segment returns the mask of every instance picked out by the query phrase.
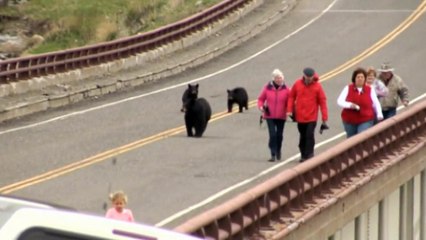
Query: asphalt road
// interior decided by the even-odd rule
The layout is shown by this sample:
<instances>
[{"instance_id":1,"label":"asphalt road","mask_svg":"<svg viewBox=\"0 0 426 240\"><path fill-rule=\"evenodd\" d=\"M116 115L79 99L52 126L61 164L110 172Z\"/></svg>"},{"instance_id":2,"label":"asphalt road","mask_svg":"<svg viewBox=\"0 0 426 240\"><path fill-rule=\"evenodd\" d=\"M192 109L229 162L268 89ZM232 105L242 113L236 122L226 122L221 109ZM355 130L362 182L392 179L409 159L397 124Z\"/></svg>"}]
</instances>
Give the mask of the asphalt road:
<instances>
[{"instance_id":1,"label":"asphalt road","mask_svg":"<svg viewBox=\"0 0 426 240\"><path fill-rule=\"evenodd\" d=\"M190 216L209 208L233 196L281 170L298 163L297 132L296 125L291 122L286 122L283 151L284 160L279 163L268 163L267 134L265 127L259 127L259 112L253 107L241 114L226 114L226 89L242 86L246 88L252 101L256 99L263 85L271 79L271 73L274 68L279 68L284 72L287 84L292 85L305 66L312 66L321 74L328 99L330 130L321 135L317 134L318 153L344 139L339 110L336 100L342 88L349 83L352 70L358 66L378 66L384 61L390 61L409 86L412 100L426 93L424 75L426 52L424 41L426 34L426 17L420 14L406 20L423 1L417 0L357 0L301 0L297 7L287 16L262 34L205 65L157 83L141 87L131 91L114 94L107 97L44 113L0 126L1 173L0 178L0 192L66 205L86 212L104 214L103 205L110 191L121 189L129 194L129 205L138 221L172 227ZM179 112L181 95L189 82L198 82L200 86L200 96L206 98L211 104L214 116L202 139L187 138L184 129L183 114ZM346 63L347 68L338 68ZM371 48L369 53L362 53Z\"/></svg>"}]
</instances>

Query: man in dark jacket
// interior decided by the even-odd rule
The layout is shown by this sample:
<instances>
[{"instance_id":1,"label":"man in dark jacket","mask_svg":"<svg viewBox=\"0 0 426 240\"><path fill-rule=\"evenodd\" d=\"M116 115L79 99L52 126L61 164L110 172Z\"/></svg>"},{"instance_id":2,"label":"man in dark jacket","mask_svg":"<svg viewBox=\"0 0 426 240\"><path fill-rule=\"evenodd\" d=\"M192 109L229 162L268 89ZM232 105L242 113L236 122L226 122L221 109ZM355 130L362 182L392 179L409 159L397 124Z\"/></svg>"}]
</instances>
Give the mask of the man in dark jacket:
<instances>
[{"instance_id":1,"label":"man in dark jacket","mask_svg":"<svg viewBox=\"0 0 426 240\"><path fill-rule=\"evenodd\" d=\"M301 157L300 163L314 156L315 136L315 130L317 123L319 109L321 109L322 123L323 129L327 129L326 121L328 120L328 113L326 100L326 96L322 87L319 82L319 78L313 69L308 67L303 70L303 76L295 82L291 90L287 109L288 111L287 115L295 119L297 123L298 129L300 135L299 142L299 146Z\"/></svg>"}]
</instances>

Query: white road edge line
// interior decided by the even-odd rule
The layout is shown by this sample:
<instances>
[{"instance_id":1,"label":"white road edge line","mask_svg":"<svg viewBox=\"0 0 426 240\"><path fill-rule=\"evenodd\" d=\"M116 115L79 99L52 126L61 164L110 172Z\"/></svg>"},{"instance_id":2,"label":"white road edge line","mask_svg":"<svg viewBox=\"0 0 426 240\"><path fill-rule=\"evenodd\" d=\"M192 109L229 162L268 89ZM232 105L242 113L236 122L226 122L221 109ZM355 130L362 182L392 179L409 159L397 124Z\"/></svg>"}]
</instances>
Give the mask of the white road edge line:
<instances>
[{"instance_id":1,"label":"white road edge line","mask_svg":"<svg viewBox=\"0 0 426 240\"><path fill-rule=\"evenodd\" d=\"M331 10L327 13L357 13L355 14L362 13L374 13L372 14L381 13L411 13L415 11L415 9L383 9L379 10L369 9L348 9L344 10L340 9L341 10ZM309 13L314 12L319 12L316 10L302 10L298 12L305 12Z\"/></svg>"},{"instance_id":2,"label":"white road edge line","mask_svg":"<svg viewBox=\"0 0 426 240\"><path fill-rule=\"evenodd\" d=\"M230 192L251 182L252 182L286 164L299 158L300 154L297 154L274 166L267 169L252 177L242 181L219 192L198 203L183 210L163 220L155 225L156 226L161 227L192 211L209 203ZM315 149L338 139L346 135L344 131L335 136L320 143L315 145ZM426 93L410 101L410 106L411 105L420 100L426 97ZM400 110L405 107L401 106L397 108Z\"/></svg>"},{"instance_id":3,"label":"white road edge line","mask_svg":"<svg viewBox=\"0 0 426 240\"><path fill-rule=\"evenodd\" d=\"M279 164L266 170L251 178L245 180L223 190L196 204L185 209L163 220L154 226L163 226L188 213L215 200L229 192L230 192L255 180L268 173L285 164L296 159L300 154L296 154L298 155L293 156ZM227 68L221 70L217 72L198 79L199 80L224 72L246 62L251 59L267 51L281 43L292 36L298 33L316 21L320 18L331 9L338 0L334 0L331 4L318 15L302 26L293 32L264 49L248 58L241 61ZM336 139L341 137L340 134L331 139ZM196 79L188 82L194 82L198 80ZM318 143L318 148L320 145Z\"/></svg>"}]
</instances>

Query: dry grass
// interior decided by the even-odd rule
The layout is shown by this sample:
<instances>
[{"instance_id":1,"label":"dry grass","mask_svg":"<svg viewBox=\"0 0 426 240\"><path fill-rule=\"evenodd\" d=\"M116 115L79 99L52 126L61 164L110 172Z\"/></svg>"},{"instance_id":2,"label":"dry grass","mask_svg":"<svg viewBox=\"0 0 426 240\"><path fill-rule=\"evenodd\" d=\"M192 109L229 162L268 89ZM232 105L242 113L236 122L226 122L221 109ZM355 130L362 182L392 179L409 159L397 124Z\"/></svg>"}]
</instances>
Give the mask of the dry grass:
<instances>
[{"instance_id":1,"label":"dry grass","mask_svg":"<svg viewBox=\"0 0 426 240\"><path fill-rule=\"evenodd\" d=\"M31 50L33 54L53 51L76 47L99 42L107 41L151 30L187 17L199 11L222 1L223 0L32 0L14 9L5 10L16 13L28 19L33 22L48 22L43 26L49 26L48 31L38 33L37 29L32 29L33 33L42 35L45 39L42 44Z\"/></svg>"}]
</instances>

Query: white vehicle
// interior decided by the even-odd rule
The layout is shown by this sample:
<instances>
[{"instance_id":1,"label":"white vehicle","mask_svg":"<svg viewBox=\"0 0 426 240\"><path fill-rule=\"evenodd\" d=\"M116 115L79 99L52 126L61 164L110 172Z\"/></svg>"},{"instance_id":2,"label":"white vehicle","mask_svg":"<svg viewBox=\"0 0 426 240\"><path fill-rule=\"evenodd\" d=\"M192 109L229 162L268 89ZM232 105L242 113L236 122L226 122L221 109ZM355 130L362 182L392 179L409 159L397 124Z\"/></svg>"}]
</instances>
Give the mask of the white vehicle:
<instances>
[{"instance_id":1,"label":"white vehicle","mask_svg":"<svg viewBox=\"0 0 426 240\"><path fill-rule=\"evenodd\" d=\"M45 204L19 199L4 196L0 196L0 239L3 240L102 240L108 239L117 240L200 240L194 237L155 227L146 225L115 220L105 218L101 216L97 216L80 213L69 209L61 208Z\"/></svg>"}]
</instances>

